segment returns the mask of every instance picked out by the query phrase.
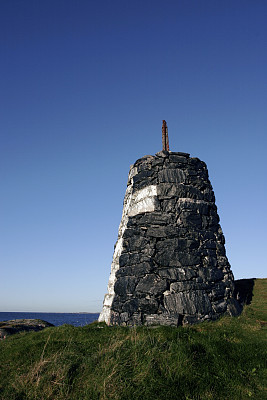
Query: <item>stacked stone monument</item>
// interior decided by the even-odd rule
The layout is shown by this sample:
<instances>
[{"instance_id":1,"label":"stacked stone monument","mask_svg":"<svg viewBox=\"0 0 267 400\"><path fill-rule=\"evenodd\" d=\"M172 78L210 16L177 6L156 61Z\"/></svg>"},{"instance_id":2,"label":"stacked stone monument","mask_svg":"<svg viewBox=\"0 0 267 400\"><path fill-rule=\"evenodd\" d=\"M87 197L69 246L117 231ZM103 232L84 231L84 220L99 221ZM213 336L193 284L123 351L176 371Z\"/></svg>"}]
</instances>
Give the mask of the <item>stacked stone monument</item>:
<instances>
[{"instance_id":1,"label":"stacked stone monument","mask_svg":"<svg viewBox=\"0 0 267 400\"><path fill-rule=\"evenodd\" d=\"M104 321L109 325L171 325L192 324L207 320L215 320L224 314L237 315L242 311L233 296L234 288L233 277L225 250L225 240L219 222L214 194L208 175L206 164L197 158L191 158L188 153L172 152L164 150L153 156L145 156L137 161L130 168L118 238L115 247L108 286L108 292L105 296L103 308L98 321Z\"/></svg>"}]
</instances>

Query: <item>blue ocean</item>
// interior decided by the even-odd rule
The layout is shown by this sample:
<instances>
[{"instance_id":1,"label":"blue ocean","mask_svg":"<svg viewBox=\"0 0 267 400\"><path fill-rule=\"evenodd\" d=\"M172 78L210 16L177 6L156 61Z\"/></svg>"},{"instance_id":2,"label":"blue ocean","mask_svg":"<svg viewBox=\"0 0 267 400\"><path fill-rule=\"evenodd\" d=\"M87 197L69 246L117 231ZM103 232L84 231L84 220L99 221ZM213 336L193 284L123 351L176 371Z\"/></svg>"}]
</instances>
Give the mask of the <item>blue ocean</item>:
<instances>
[{"instance_id":1,"label":"blue ocean","mask_svg":"<svg viewBox=\"0 0 267 400\"><path fill-rule=\"evenodd\" d=\"M0 321L4 321L18 319L41 319L50 323L54 324L55 326L59 326L65 324L69 324L75 326L84 326L93 322L97 320L99 316L99 313L48 313L42 312L44 313L28 312L0 312Z\"/></svg>"}]
</instances>

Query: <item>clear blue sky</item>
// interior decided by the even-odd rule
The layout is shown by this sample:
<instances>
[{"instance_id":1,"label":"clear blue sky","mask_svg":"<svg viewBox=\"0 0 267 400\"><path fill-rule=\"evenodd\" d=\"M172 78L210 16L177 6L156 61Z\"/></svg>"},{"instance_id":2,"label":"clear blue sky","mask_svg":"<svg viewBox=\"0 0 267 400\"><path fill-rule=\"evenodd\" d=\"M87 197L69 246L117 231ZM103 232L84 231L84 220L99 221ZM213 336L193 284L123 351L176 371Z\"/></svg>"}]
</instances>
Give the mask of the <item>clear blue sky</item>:
<instances>
[{"instance_id":1,"label":"clear blue sky","mask_svg":"<svg viewBox=\"0 0 267 400\"><path fill-rule=\"evenodd\" d=\"M154 154L161 149L161 123L164 118L168 124L171 150L187 152L207 163L226 240L226 250L235 278L266 277L267 217L267 164L266 160L267 142L267 2L263 0L137 0L133 1L121 0L1 0L0 5L0 192L0 264L1 274L0 311L100 312L107 285L112 257L120 222L129 166L145 154Z\"/></svg>"}]
</instances>

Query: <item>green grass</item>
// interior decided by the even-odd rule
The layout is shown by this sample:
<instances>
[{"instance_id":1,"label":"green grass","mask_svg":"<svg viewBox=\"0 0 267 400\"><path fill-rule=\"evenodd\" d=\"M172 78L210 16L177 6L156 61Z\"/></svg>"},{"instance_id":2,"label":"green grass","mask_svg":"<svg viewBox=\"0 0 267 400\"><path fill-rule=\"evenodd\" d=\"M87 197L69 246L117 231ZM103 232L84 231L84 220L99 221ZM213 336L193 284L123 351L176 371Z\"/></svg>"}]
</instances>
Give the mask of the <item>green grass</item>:
<instances>
[{"instance_id":1,"label":"green grass","mask_svg":"<svg viewBox=\"0 0 267 400\"><path fill-rule=\"evenodd\" d=\"M0 342L0 400L47 399L65 400L124 399L182 399L186 400L231 399L265 399L267 393L264 385L267 381L266 366L266 295L267 279L260 279L255 281L252 303L244 308L242 315L236 318L225 317L213 323L204 323L196 326L175 328L163 327L150 328L144 327L137 328L111 327L96 323L80 328L67 325L46 329L40 332L15 334Z\"/></svg>"}]
</instances>

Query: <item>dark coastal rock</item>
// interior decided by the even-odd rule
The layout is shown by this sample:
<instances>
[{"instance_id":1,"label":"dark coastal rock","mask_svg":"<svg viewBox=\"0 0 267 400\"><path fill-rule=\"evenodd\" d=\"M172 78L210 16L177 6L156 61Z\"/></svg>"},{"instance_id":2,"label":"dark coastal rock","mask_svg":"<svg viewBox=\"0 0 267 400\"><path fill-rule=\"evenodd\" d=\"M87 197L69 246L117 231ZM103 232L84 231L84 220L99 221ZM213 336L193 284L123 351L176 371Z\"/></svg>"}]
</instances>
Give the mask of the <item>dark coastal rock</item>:
<instances>
[{"instance_id":1,"label":"dark coastal rock","mask_svg":"<svg viewBox=\"0 0 267 400\"><path fill-rule=\"evenodd\" d=\"M10 335L18 333L24 331L28 332L31 331L39 331L48 327L53 327L54 325L48 322L38 319L15 319L17 320L1 321L0 324L0 339L3 339Z\"/></svg>"},{"instance_id":2,"label":"dark coastal rock","mask_svg":"<svg viewBox=\"0 0 267 400\"><path fill-rule=\"evenodd\" d=\"M241 305L247 305L251 304L252 299L253 295L253 291L254 283L256 278L253 278L249 279L243 279L235 280L234 284L235 284L234 296Z\"/></svg>"},{"instance_id":3,"label":"dark coastal rock","mask_svg":"<svg viewBox=\"0 0 267 400\"><path fill-rule=\"evenodd\" d=\"M214 194L209 178L206 164L197 158L191 158L188 153L161 151L154 156L146 156L138 160L131 167L124 202L123 213L117 242L115 248L108 288L108 293L105 297L103 310L98 319L110 325L167 325L174 326L197 323L208 320L213 321L225 314L237 315L243 310L236 297L243 300L244 296L240 287L234 296L234 280L225 250L225 239L220 226Z\"/></svg>"}]
</instances>

